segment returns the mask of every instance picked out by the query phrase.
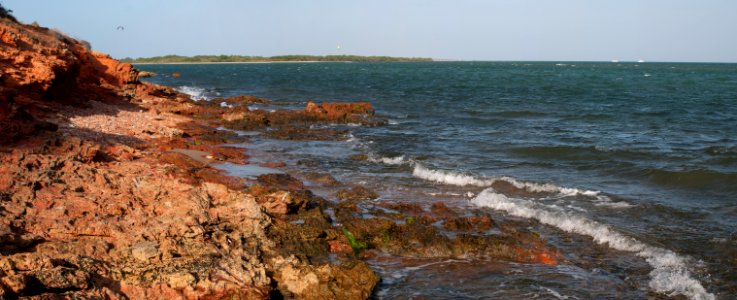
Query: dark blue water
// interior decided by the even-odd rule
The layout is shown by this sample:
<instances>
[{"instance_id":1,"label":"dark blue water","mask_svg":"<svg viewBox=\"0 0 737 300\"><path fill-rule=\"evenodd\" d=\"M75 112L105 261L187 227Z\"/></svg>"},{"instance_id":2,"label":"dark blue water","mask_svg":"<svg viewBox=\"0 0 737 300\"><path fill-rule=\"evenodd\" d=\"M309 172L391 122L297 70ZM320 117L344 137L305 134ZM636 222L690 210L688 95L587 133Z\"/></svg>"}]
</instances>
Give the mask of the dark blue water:
<instances>
[{"instance_id":1,"label":"dark blue water","mask_svg":"<svg viewBox=\"0 0 737 300\"><path fill-rule=\"evenodd\" d=\"M319 165L339 178L369 185L373 181L386 198L446 195L447 200L486 208L505 215L537 221L564 250L597 245L610 250L608 266L619 277L643 277L632 293L602 294L576 285L574 279L553 287L538 284L543 298L556 294L580 297L646 297L649 293L683 295L693 298L731 298L737 291L737 147L737 64L486 62L439 62L435 63L305 63L189 65L139 65L140 69L160 73L150 81L180 88L199 97L209 97L248 94L268 98L285 107L302 108L308 99L323 101L371 101L379 115L389 119L389 125L375 128L349 127L354 137L345 145L316 143L299 145L265 140L253 142L263 150L298 157L313 156ZM543 196L529 197L506 195L489 187L493 181L511 182L522 190L544 192ZM371 162L358 164L346 158L355 153L369 154ZM515 291L481 296L530 298ZM388 286L382 296L402 295L402 289ZM636 276L628 267L647 269ZM585 239L570 245L566 238ZM177 79L167 75L177 71L183 75ZM620 259L641 261L642 267L636 262L616 262ZM486 283L501 283L488 278ZM406 286L420 283L405 281Z\"/></svg>"}]
</instances>

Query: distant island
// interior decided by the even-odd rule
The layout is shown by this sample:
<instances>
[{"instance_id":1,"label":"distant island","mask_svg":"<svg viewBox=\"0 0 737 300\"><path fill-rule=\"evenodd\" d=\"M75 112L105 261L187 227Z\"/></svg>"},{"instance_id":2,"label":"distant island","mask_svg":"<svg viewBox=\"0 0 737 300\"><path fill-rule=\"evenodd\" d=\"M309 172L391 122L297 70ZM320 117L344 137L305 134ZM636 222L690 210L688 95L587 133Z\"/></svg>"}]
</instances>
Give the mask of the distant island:
<instances>
[{"instance_id":1,"label":"distant island","mask_svg":"<svg viewBox=\"0 0 737 300\"><path fill-rule=\"evenodd\" d=\"M434 61L430 58L422 58L414 57L410 58L404 57L376 56L340 55L328 55L324 56L304 55L292 55L272 56L268 57L262 56L221 55L205 55L189 56L168 55L164 56L146 57L133 58L127 57L120 60L129 63L226 63L249 62L298 62L303 61L336 62L340 61L363 62L429 62Z\"/></svg>"}]
</instances>

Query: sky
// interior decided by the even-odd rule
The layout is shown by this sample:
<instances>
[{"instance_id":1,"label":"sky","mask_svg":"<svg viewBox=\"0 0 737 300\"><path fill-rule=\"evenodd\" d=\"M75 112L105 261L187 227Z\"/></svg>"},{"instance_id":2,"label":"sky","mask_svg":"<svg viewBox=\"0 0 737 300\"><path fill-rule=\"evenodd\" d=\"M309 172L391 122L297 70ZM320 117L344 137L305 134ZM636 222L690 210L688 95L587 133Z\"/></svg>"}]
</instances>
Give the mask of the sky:
<instances>
[{"instance_id":1,"label":"sky","mask_svg":"<svg viewBox=\"0 0 737 300\"><path fill-rule=\"evenodd\" d=\"M230 54L267 56L293 54L327 55L336 54L383 55L457 60L530 61L632 61L737 62L737 0L474 0L384 0L362 1L340 0L281 0L277 1L195 0L164 1L158 0L0 0L20 21L28 23L35 21L45 27L56 28L74 37L89 41L95 50L106 52L117 58L167 55Z\"/></svg>"}]
</instances>

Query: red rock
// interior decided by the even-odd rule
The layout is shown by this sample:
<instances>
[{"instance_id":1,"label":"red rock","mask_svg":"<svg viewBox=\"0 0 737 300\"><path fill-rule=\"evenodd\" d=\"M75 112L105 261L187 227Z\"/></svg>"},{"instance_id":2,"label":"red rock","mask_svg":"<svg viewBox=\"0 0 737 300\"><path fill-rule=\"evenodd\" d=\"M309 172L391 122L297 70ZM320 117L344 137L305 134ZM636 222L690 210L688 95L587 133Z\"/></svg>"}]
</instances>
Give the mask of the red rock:
<instances>
[{"instance_id":1,"label":"red rock","mask_svg":"<svg viewBox=\"0 0 737 300\"><path fill-rule=\"evenodd\" d=\"M268 162L270 163L265 163L259 164L259 166L269 168L278 168L286 166L286 163L284 162Z\"/></svg>"},{"instance_id":2,"label":"red rock","mask_svg":"<svg viewBox=\"0 0 737 300\"><path fill-rule=\"evenodd\" d=\"M257 177L257 180L262 184L266 186L273 187L278 189L293 190L300 190L304 188L304 184L302 182L288 174L265 174Z\"/></svg>"},{"instance_id":3,"label":"red rock","mask_svg":"<svg viewBox=\"0 0 737 300\"><path fill-rule=\"evenodd\" d=\"M365 116L374 116L374 110L372 106L369 102L358 102L336 103L324 102L319 105L312 101L309 101L306 106L305 112L318 116L321 119L331 121L336 121L340 122L351 121L350 117L357 117L356 120L360 120L360 117Z\"/></svg>"},{"instance_id":4,"label":"red rock","mask_svg":"<svg viewBox=\"0 0 737 300\"><path fill-rule=\"evenodd\" d=\"M332 241L328 241L328 243L329 251L335 253L344 253L348 254L353 253L353 250L351 246L345 242L338 240L330 240Z\"/></svg>"},{"instance_id":5,"label":"red rock","mask_svg":"<svg viewBox=\"0 0 737 300\"><path fill-rule=\"evenodd\" d=\"M326 113L324 109L323 109L313 101L309 100L307 104L305 110L305 111L309 113L320 114L324 114Z\"/></svg>"},{"instance_id":6,"label":"red rock","mask_svg":"<svg viewBox=\"0 0 737 300\"><path fill-rule=\"evenodd\" d=\"M444 221L442 225L446 230L455 231L468 231L483 232L488 230L494 227L494 223L492 219L487 214L482 216L472 216L455 218L449 219Z\"/></svg>"}]
</instances>

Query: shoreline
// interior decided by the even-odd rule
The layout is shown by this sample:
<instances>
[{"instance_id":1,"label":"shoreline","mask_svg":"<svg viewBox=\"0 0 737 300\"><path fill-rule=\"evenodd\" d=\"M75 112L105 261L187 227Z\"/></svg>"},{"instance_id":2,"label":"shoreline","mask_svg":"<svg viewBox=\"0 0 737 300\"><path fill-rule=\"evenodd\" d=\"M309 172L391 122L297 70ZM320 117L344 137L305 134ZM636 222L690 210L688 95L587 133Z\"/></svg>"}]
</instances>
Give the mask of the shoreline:
<instances>
[{"instance_id":1,"label":"shoreline","mask_svg":"<svg viewBox=\"0 0 737 300\"><path fill-rule=\"evenodd\" d=\"M256 62L161 62L153 63L149 62L143 63L129 63L135 65L162 65L166 64L177 65L200 64L259 64L282 63L351 63L356 61L260 61Z\"/></svg>"},{"instance_id":2,"label":"shoreline","mask_svg":"<svg viewBox=\"0 0 737 300\"><path fill-rule=\"evenodd\" d=\"M382 277L389 279L407 269L422 267L421 260L448 261L466 260L487 263L516 263L534 266L554 266L568 260L540 234L529 228L534 221L509 220L480 209L466 210L441 200L419 201L409 198L386 199L369 188L371 184L337 181L325 169L293 162L299 170L285 171L287 165L277 157L257 164L248 157L250 138L237 134L241 131L258 131L267 139L295 141L307 145L307 141L340 141L347 138L346 132L314 125L349 124L360 126L383 126L387 121L375 116L371 102L329 103L308 102L304 109L288 110L251 109L250 104L270 104L268 99L245 95L199 101L165 86L141 82L133 66L85 49L73 42L40 44L22 54L34 57L33 67L18 63L1 72L23 77L25 86L0 82L0 119L10 127L0 135L0 248L0 297L21 297L42 294L73 297L136 298L335 298L365 299L376 295ZM22 39L58 39L41 29L3 23L4 28ZM488 185L512 195L525 195L531 192L510 182L497 181ZM73 53L61 65L45 53ZM381 258L397 261L397 269L379 267ZM375 159L364 154L349 158L358 164ZM425 177L437 178L439 172L425 169ZM48 76L35 76L47 67L54 71ZM382 288L398 283L387 280ZM56 78L75 78L61 83ZM48 44L61 46L43 49Z\"/></svg>"},{"instance_id":3,"label":"shoreline","mask_svg":"<svg viewBox=\"0 0 737 300\"><path fill-rule=\"evenodd\" d=\"M1 20L0 26L20 41L2 50L34 57L35 65L13 64L2 71L24 79L22 86L3 82L0 98L0 118L9 129L0 135L0 187L3 212L0 227L0 296L21 297L41 294L119 299L168 298L237 298L262 299L274 297L368 299L381 279L365 260L385 253L398 258L476 258L555 266L560 255L532 232L502 231L501 236L482 234L470 239L448 237L432 224L442 221L450 232L488 231L494 222L484 214L469 216L435 202L432 209L413 204L383 204L398 213L382 216L384 209L371 203L380 196L361 186L339 183L328 174L313 173L308 180L336 188L334 200L315 196L301 180L284 173L258 173L252 178L230 176L210 165L218 162L255 169L248 161L247 150L222 145L248 142L248 138L216 128L223 126L231 130L261 130L278 139L309 141L340 139L340 131L312 128L310 124L339 123L379 126L386 122L376 118L371 103L310 103L302 110L250 110L248 104L269 102L249 95L202 102L167 87L139 81L137 70L102 53L89 51L77 41L60 43L52 30ZM257 166L263 170L279 168L283 163L269 162ZM375 217L355 213L357 208L367 206ZM407 238L406 233L421 237L422 245ZM18 48L17 44L34 46L31 50ZM54 78L74 78L61 83Z\"/></svg>"}]
</instances>

